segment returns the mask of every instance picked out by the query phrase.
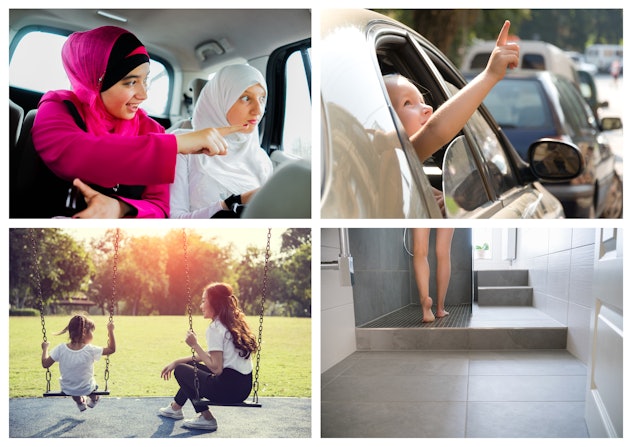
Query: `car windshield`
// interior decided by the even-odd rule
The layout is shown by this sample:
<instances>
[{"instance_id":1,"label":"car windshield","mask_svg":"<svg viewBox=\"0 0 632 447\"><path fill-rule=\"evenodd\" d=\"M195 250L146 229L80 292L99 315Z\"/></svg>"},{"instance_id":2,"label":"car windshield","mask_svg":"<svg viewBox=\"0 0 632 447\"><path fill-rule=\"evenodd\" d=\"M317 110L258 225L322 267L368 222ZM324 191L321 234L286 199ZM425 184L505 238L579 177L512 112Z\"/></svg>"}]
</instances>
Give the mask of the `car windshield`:
<instances>
[{"instance_id":1,"label":"car windshield","mask_svg":"<svg viewBox=\"0 0 632 447\"><path fill-rule=\"evenodd\" d=\"M549 109L542 90L538 81L534 79L504 79L497 84L486 97L484 103L502 128L536 129L544 127L552 121Z\"/></svg>"}]
</instances>

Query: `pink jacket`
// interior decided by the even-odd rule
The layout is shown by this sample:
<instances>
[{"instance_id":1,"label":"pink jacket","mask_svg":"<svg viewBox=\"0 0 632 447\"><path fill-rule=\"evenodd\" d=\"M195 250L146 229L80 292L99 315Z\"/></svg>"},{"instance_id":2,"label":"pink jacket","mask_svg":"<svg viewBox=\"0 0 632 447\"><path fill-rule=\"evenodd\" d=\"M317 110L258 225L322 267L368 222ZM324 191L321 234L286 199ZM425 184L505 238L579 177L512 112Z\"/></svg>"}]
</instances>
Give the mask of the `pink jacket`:
<instances>
[{"instance_id":1,"label":"pink jacket","mask_svg":"<svg viewBox=\"0 0 632 447\"><path fill-rule=\"evenodd\" d=\"M177 143L174 135L164 133L164 128L143 112L139 112L140 123L138 136L124 136L113 134L97 136L80 129L74 120L66 104L59 99L67 94L77 105L79 102L72 92L55 92L59 95L46 95L39 106L32 130L33 144L43 161L58 177L71 181L77 178L88 184L95 184L108 188L118 184L131 185L147 185L140 200L117 197L137 209L137 218L164 218L169 216L169 185L174 181L177 152Z\"/></svg>"}]
</instances>

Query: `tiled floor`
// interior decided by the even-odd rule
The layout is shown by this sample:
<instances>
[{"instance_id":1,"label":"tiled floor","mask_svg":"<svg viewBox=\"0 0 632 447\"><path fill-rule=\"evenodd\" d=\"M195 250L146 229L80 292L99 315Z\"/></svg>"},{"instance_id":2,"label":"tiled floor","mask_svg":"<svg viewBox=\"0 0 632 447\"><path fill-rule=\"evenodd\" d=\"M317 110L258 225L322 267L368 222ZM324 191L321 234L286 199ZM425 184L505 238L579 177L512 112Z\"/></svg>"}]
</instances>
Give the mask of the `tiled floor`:
<instances>
[{"instance_id":1,"label":"tiled floor","mask_svg":"<svg viewBox=\"0 0 632 447\"><path fill-rule=\"evenodd\" d=\"M417 305L410 305L363 325L363 328L479 328L488 327L505 328L516 327L563 327L560 323L534 307L510 306L479 306L475 303L471 312L469 305L447 305L446 309L450 314L444 318L437 318L431 323L421 323L421 307Z\"/></svg>"},{"instance_id":2,"label":"tiled floor","mask_svg":"<svg viewBox=\"0 0 632 447\"><path fill-rule=\"evenodd\" d=\"M397 352L356 352L321 375L321 437L326 438L336 437L381 438L397 437L402 438L561 438L588 437L584 419L584 403L586 388L586 367L565 350L522 350L518 351L419 351Z\"/></svg>"}]
</instances>

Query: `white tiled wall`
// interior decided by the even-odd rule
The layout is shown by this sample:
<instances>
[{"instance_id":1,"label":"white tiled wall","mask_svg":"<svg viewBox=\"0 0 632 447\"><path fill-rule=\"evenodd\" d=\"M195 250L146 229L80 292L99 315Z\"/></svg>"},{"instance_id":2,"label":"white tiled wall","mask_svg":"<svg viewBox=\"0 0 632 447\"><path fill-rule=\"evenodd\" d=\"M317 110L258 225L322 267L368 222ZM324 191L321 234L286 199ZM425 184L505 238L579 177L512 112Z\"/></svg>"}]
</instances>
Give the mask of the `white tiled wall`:
<instances>
[{"instance_id":1,"label":"white tiled wall","mask_svg":"<svg viewBox=\"0 0 632 447\"><path fill-rule=\"evenodd\" d=\"M568 326L568 339L567 350L586 363L589 356L589 339L590 317L594 302L592 280L594 266L595 228L557 228L553 229L531 228L520 228L518 232L518 242L517 259L512 268L525 268L529 270L530 282L534 289L534 306L546 313L555 319Z\"/></svg>"},{"instance_id":2,"label":"white tiled wall","mask_svg":"<svg viewBox=\"0 0 632 447\"><path fill-rule=\"evenodd\" d=\"M351 354L356 351L355 328L355 322L352 286L342 286L338 270L321 270L321 373L327 370ZM340 253L339 229L321 229L321 262L337 260Z\"/></svg>"}]
</instances>

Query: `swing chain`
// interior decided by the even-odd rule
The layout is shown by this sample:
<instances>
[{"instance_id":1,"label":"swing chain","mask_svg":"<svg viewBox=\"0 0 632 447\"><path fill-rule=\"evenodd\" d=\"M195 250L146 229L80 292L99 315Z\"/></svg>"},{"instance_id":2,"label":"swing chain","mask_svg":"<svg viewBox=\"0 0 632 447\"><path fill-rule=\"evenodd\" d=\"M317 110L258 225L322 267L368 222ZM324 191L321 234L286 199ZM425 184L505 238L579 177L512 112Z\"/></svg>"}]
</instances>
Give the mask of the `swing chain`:
<instances>
[{"instance_id":1,"label":"swing chain","mask_svg":"<svg viewBox=\"0 0 632 447\"><path fill-rule=\"evenodd\" d=\"M264 265L264 269L263 282L261 294L261 302L259 320L259 327L257 345L255 376L253 383L253 402L258 404L259 376L260 362L263 326L263 321L266 297L267 295L267 289L268 275L270 252L271 228L268 228L266 250Z\"/></svg>"},{"instance_id":2,"label":"swing chain","mask_svg":"<svg viewBox=\"0 0 632 447\"><path fill-rule=\"evenodd\" d=\"M116 293L117 283L118 261L119 253L120 229L117 228L115 236L112 275L112 281L111 294L108 308L109 312L109 323L113 322L114 305ZM108 382L110 374L109 371L110 357L108 354L105 361L104 380L105 391L108 391ZM110 342L108 331L108 341L107 345L109 346Z\"/></svg>"},{"instance_id":3,"label":"swing chain","mask_svg":"<svg viewBox=\"0 0 632 447\"><path fill-rule=\"evenodd\" d=\"M189 330L193 332L193 323L192 298L190 280L190 275L188 257L188 244L186 228L183 228L183 244L184 258L185 280L185 287L187 299L187 307L189 326ZM195 350L192 346L191 351L192 360L194 371L194 388L196 392L196 400L200 400L199 391L199 379L197 371L197 363L195 354Z\"/></svg>"},{"instance_id":4,"label":"swing chain","mask_svg":"<svg viewBox=\"0 0 632 447\"><path fill-rule=\"evenodd\" d=\"M38 305L40 316L43 338L43 342L47 342L47 334L45 324L44 310L45 306L43 296L41 281L40 262L38 254L37 245L35 238L35 229L30 229L29 233L31 246L31 251L35 268L34 271L36 291L38 298ZM46 392L50 392L52 374L49 368L46 368L45 379L46 377Z\"/></svg>"}]
</instances>

